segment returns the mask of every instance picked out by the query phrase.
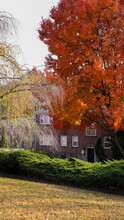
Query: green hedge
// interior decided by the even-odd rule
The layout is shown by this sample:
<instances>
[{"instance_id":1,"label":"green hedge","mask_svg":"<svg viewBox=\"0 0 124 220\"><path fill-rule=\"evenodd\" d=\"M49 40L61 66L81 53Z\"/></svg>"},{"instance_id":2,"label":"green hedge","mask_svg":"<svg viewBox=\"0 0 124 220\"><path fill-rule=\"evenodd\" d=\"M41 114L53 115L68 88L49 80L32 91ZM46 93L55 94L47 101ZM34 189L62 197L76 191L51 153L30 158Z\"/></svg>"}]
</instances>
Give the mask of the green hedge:
<instances>
[{"instance_id":1,"label":"green hedge","mask_svg":"<svg viewBox=\"0 0 124 220\"><path fill-rule=\"evenodd\" d=\"M25 175L25 176L38 178L61 183L65 183L72 184L83 187L93 187L105 189L115 189L124 190L124 160L116 161L118 160L111 161L107 161L104 163L94 163L94 164L87 162L82 161L75 158L66 159L66 160L56 158L52 159L44 154L40 154L35 152L21 151L16 151L14 152L0 152L0 170L12 174L21 175Z\"/></svg>"}]
</instances>

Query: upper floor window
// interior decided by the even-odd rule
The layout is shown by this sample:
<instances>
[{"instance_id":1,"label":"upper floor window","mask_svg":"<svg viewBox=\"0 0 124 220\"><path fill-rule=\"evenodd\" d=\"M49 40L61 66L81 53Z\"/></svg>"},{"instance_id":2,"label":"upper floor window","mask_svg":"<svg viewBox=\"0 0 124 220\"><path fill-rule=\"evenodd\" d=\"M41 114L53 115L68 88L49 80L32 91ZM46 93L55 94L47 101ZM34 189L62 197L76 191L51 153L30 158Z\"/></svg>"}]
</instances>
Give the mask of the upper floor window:
<instances>
[{"instance_id":1,"label":"upper floor window","mask_svg":"<svg viewBox=\"0 0 124 220\"><path fill-rule=\"evenodd\" d=\"M96 136L96 129L87 127L86 130L86 136Z\"/></svg>"},{"instance_id":2,"label":"upper floor window","mask_svg":"<svg viewBox=\"0 0 124 220\"><path fill-rule=\"evenodd\" d=\"M78 136L72 136L72 147L78 147Z\"/></svg>"},{"instance_id":3,"label":"upper floor window","mask_svg":"<svg viewBox=\"0 0 124 220\"><path fill-rule=\"evenodd\" d=\"M41 117L40 115L40 124L50 124L52 120L52 118L50 118L50 117L46 115L42 115Z\"/></svg>"},{"instance_id":4,"label":"upper floor window","mask_svg":"<svg viewBox=\"0 0 124 220\"><path fill-rule=\"evenodd\" d=\"M61 138L61 146L62 146L66 147L67 145L67 136L66 135L62 135Z\"/></svg>"},{"instance_id":5,"label":"upper floor window","mask_svg":"<svg viewBox=\"0 0 124 220\"><path fill-rule=\"evenodd\" d=\"M104 139L104 144L103 142L104 145L105 150L106 149L110 149L111 147L111 137L109 136L105 136Z\"/></svg>"}]
</instances>

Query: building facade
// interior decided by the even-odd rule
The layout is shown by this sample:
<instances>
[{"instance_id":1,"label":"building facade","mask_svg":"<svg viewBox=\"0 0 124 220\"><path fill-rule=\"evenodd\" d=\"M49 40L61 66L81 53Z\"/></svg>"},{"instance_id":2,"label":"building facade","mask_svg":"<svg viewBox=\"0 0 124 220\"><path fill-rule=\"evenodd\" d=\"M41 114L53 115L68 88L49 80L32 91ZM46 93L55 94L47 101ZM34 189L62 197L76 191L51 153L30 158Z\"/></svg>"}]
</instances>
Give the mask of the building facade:
<instances>
[{"instance_id":1,"label":"building facade","mask_svg":"<svg viewBox=\"0 0 124 220\"><path fill-rule=\"evenodd\" d=\"M55 131L52 127L52 121L55 119L48 115L48 111L45 111L42 109L36 112L35 113L35 117L36 121L39 125L41 127L41 131L45 129L42 128L45 127L46 133L44 130L35 141L35 149L44 151L51 152L52 155L58 157L65 159L65 158L74 157L78 158L82 160L92 162L96 162L97 158L95 152L95 145L99 137L100 139L101 137L103 147L105 153L108 158L111 158L112 154L111 149L111 145L109 141L110 135L109 137L109 133L105 132L104 130L100 130L93 127L93 128L86 127L85 132L83 135L78 129L71 129L68 131L64 131L64 132L57 130L59 131Z\"/></svg>"}]
</instances>

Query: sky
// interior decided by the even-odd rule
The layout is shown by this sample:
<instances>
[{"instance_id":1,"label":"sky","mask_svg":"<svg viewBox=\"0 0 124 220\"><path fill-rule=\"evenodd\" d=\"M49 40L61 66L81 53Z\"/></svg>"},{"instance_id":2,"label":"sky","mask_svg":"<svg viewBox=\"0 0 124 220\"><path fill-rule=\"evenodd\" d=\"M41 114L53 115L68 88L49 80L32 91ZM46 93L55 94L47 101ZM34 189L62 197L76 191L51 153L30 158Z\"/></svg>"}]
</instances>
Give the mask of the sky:
<instances>
[{"instance_id":1,"label":"sky","mask_svg":"<svg viewBox=\"0 0 124 220\"><path fill-rule=\"evenodd\" d=\"M26 64L29 68L36 66L44 65L45 57L48 53L47 46L41 42L38 38L38 34L37 30L40 26L41 18L46 18L49 16L49 12L52 6L56 5L60 1L58 0L1 0L0 5L1 11L5 11L11 13L18 21L17 37L13 40L12 44L18 44L21 49L22 52L20 61L22 64Z\"/></svg>"}]
</instances>

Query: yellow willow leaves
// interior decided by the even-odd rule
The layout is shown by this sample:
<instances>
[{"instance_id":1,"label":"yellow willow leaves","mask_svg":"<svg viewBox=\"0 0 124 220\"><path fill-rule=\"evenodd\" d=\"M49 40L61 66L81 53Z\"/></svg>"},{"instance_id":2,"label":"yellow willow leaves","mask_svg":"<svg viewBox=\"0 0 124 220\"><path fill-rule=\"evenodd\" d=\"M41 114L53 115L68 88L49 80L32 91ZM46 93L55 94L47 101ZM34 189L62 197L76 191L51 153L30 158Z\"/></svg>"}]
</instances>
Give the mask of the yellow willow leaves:
<instances>
[{"instance_id":1,"label":"yellow willow leaves","mask_svg":"<svg viewBox=\"0 0 124 220\"><path fill-rule=\"evenodd\" d=\"M17 55L18 57L18 52L17 48L16 48L10 44L9 44L6 42L0 42L0 67L1 77L7 77L12 76L12 77L16 75L18 73L19 75L20 68L18 63L16 59Z\"/></svg>"}]
</instances>

